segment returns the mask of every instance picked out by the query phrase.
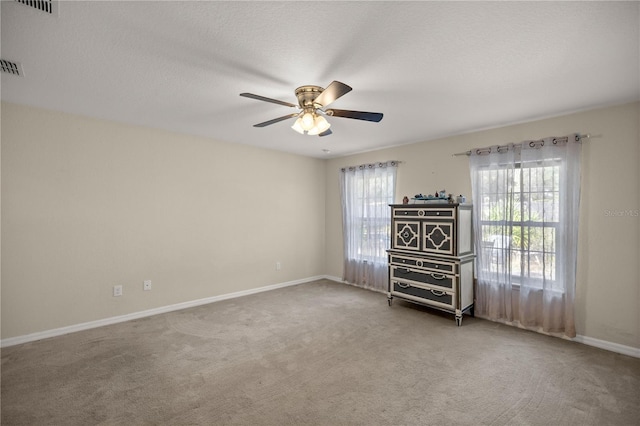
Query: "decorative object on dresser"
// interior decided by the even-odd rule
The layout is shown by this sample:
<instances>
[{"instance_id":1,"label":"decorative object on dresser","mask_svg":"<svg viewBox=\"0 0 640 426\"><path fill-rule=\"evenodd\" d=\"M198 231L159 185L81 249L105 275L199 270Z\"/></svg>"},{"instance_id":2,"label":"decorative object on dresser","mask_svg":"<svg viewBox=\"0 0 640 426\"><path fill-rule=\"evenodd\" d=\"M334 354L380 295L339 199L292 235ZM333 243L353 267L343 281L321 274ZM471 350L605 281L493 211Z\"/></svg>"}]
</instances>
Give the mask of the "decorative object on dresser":
<instances>
[{"instance_id":1,"label":"decorative object on dresser","mask_svg":"<svg viewBox=\"0 0 640 426\"><path fill-rule=\"evenodd\" d=\"M473 316L474 298L473 278L474 274L474 249L472 237L472 208L470 204L461 205L457 203L443 204L433 204L391 205L391 227L392 237L391 248L387 250L389 267L388 302L390 307L394 297L420 304L455 314L457 326L461 326L463 313L468 312Z\"/></svg>"}]
</instances>

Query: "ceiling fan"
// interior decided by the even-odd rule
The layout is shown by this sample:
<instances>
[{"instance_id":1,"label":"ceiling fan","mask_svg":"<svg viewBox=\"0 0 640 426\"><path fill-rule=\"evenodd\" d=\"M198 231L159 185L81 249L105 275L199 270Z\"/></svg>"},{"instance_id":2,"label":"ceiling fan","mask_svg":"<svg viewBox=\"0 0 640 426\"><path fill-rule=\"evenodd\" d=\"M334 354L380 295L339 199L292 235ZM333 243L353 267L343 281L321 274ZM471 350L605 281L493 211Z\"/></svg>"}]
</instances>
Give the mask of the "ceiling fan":
<instances>
[{"instance_id":1,"label":"ceiling fan","mask_svg":"<svg viewBox=\"0 0 640 426\"><path fill-rule=\"evenodd\" d=\"M383 117L382 113L335 109L325 109L328 105L352 90L350 86L338 81L332 81L326 89L318 86L308 85L299 87L294 91L298 101L298 105L249 93L241 93L240 96L295 108L300 111L254 125L254 127L264 127L290 118L298 117L291 128L302 134L326 136L331 134L330 125L325 116L341 117L374 122L379 122Z\"/></svg>"}]
</instances>

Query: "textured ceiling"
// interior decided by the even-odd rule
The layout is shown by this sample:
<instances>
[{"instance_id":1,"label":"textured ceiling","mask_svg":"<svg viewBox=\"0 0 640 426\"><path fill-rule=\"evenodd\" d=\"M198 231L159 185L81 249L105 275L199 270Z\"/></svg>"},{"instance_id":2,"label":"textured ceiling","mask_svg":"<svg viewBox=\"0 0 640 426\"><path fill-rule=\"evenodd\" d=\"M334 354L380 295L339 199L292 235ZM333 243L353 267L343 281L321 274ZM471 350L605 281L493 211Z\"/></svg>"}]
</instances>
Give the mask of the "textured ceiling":
<instances>
[{"instance_id":1,"label":"textured ceiling","mask_svg":"<svg viewBox=\"0 0 640 426\"><path fill-rule=\"evenodd\" d=\"M56 110L317 157L334 156L421 141L640 99L639 41L640 5L636 2L268 2L73 1L59 3L56 17L12 1L1 1L1 58L22 63L24 76L1 75L2 100ZM333 134L323 138L300 135L290 129L293 119L257 129L251 126L295 111L286 107L240 97L242 91L295 103L294 88L303 85L327 86L334 79L352 86L354 90L333 103L332 107L385 113L380 124L334 117L330 118Z\"/></svg>"}]
</instances>

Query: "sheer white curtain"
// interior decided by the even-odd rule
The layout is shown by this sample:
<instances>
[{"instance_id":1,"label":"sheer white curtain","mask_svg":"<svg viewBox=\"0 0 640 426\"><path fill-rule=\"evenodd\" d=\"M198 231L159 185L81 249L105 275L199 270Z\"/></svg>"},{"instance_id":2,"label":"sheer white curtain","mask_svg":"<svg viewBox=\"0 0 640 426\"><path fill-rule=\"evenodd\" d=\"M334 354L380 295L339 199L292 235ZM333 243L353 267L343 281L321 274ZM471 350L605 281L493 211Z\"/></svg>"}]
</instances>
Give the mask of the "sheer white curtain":
<instances>
[{"instance_id":1,"label":"sheer white curtain","mask_svg":"<svg viewBox=\"0 0 640 426\"><path fill-rule=\"evenodd\" d=\"M367 288L379 291L386 291L388 280L388 266L386 250L390 248L390 204L394 203L397 162L389 161L345 168L341 169L341 185L344 243L344 257L343 280Z\"/></svg>"},{"instance_id":2,"label":"sheer white curtain","mask_svg":"<svg viewBox=\"0 0 640 426\"><path fill-rule=\"evenodd\" d=\"M575 337L574 310L580 189L580 165L581 147L579 134L564 138L551 138L514 145L473 150L470 157L477 264L476 313L480 316L550 333L562 333L570 337Z\"/></svg>"}]
</instances>

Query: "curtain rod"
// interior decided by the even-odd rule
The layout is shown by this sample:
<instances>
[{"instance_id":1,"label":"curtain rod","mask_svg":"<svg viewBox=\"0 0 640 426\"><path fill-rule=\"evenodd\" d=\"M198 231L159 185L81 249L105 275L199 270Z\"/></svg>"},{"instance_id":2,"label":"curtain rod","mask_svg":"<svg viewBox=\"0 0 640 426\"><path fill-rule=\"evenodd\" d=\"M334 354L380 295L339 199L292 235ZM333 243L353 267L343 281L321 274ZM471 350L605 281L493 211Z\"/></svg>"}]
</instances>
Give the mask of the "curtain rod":
<instances>
[{"instance_id":1,"label":"curtain rod","mask_svg":"<svg viewBox=\"0 0 640 426\"><path fill-rule=\"evenodd\" d=\"M451 156L470 156L472 152L472 150L468 150L468 151L454 154ZM591 134L588 133L583 135L578 135L579 140L591 138ZM558 142L565 142L569 139L566 135L565 137L561 137L555 138ZM542 139L538 139L540 140L527 141L523 141L522 143L526 142L533 143L540 143L544 140ZM477 148L482 150L486 150L488 148Z\"/></svg>"},{"instance_id":2,"label":"curtain rod","mask_svg":"<svg viewBox=\"0 0 640 426\"><path fill-rule=\"evenodd\" d=\"M366 168L371 169L378 167L382 167L388 165L395 167L399 164L404 162L403 161L395 160L388 160L386 161L381 161L362 164L353 166L347 166L339 168L343 172L350 171L354 171L357 169L361 170Z\"/></svg>"}]
</instances>

